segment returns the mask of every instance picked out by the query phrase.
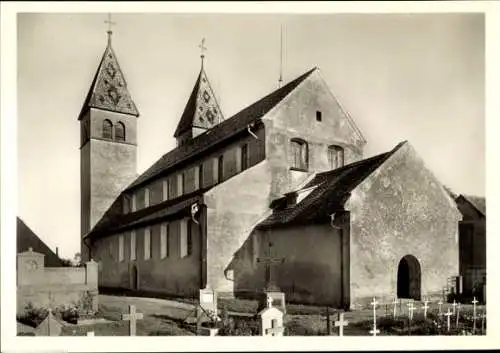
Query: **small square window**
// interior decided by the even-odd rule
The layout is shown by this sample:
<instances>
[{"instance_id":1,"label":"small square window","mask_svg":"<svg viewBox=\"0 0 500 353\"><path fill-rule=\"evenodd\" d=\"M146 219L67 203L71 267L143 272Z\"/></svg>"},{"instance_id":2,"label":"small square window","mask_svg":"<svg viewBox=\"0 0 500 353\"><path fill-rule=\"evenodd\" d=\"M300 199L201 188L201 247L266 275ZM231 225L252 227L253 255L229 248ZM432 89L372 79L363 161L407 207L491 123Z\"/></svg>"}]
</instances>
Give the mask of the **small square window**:
<instances>
[{"instance_id":1,"label":"small square window","mask_svg":"<svg viewBox=\"0 0 500 353\"><path fill-rule=\"evenodd\" d=\"M320 122L322 121L322 112L320 111L316 111L316 120Z\"/></svg>"}]
</instances>

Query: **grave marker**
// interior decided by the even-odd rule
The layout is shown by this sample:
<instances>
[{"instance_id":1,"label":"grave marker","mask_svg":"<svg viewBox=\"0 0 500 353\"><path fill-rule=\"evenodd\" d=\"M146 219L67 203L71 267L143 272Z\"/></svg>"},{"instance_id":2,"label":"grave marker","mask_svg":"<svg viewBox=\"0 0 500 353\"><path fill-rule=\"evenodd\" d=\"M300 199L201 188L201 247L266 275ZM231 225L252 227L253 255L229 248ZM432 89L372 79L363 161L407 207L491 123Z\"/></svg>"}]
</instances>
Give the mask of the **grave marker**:
<instances>
[{"instance_id":1,"label":"grave marker","mask_svg":"<svg viewBox=\"0 0 500 353\"><path fill-rule=\"evenodd\" d=\"M62 330L62 324L53 316L52 311L51 309L48 309L48 314L47 316L42 322L35 330L35 332L36 336L59 336Z\"/></svg>"},{"instance_id":2,"label":"grave marker","mask_svg":"<svg viewBox=\"0 0 500 353\"><path fill-rule=\"evenodd\" d=\"M427 305L429 302L428 300L424 300L424 307L423 305L424 313L424 319L427 319L427 309L430 307Z\"/></svg>"},{"instance_id":3,"label":"grave marker","mask_svg":"<svg viewBox=\"0 0 500 353\"><path fill-rule=\"evenodd\" d=\"M453 308L453 314L454 316L456 312L456 308L457 304L455 300L454 300L452 304Z\"/></svg>"},{"instance_id":4,"label":"grave marker","mask_svg":"<svg viewBox=\"0 0 500 353\"><path fill-rule=\"evenodd\" d=\"M283 336L283 330L284 332L283 323L283 312L280 310L272 306L273 298L269 297L267 299L267 308L259 312L258 316L260 316L260 336Z\"/></svg>"},{"instance_id":5,"label":"grave marker","mask_svg":"<svg viewBox=\"0 0 500 353\"><path fill-rule=\"evenodd\" d=\"M460 312L461 306L459 302L457 305L456 320L456 326L458 329L459 322Z\"/></svg>"},{"instance_id":6,"label":"grave marker","mask_svg":"<svg viewBox=\"0 0 500 353\"><path fill-rule=\"evenodd\" d=\"M218 313L217 298L217 292L214 290L210 288L206 288L204 289L200 289L199 294L199 304L201 308L198 312L197 316L199 317L203 314L203 310L207 312L211 312Z\"/></svg>"},{"instance_id":7,"label":"grave marker","mask_svg":"<svg viewBox=\"0 0 500 353\"><path fill-rule=\"evenodd\" d=\"M338 314L338 319L339 320L335 321L335 326L338 327L339 327L339 336L343 336L343 330L344 326L348 326L348 322L346 319L344 322L344 314L343 312Z\"/></svg>"},{"instance_id":8,"label":"grave marker","mask_svg":"<svg viewBox=\"0 0 500 353\"><path fill-rule=\"evenodd\" d=\"M133 305L129 305L129 313L127 314L122 314L121 319L127 321L129 321L129 336L135 336L136 334L136 320L144 319L143 318L143 314L141 313L137 313L136 311L136 307Z\"/></svg>"},{"instance_id":9,"label":"grave marker","mask_svg":"<svg viewBox=\"0 0 500 353\"><path fill-rule=\"evenodd\" d=\"M376 307L378 303L376 300L375 296L370 304L373 306L373 328L369 333L373 335L371 336L376 336L379 332L380 334L380 330L377 329L376 324Z\"/></svg>"},{"instance_id":10,"label":"grave marker","mask_svg":"<svg viewBox=\"0 0 500 353\"><path fill-rule=\"evenodd\" d=\"M448 311L443 315L447 316L447 330L449 333L451 325L450 319L453 314L450 310L450 308L448 308Z\"/></svg>"},{"instance_id":11,"label":"grave marker","mask_svg":"<svg viewBox=\"0 0 500 353\"><path fill-rule=\"evenodd\" d=\"M416 308L413 306L413 302L410 302L407 304L408 308L409 320L412 321L413 317L413 313Z\"/></svg>"},{"instance_id":12,"label":"grave marker","mask_svg":"<svg viewBox=\"0 0 500 353\"><path fill-rule=\"evenodd\" d=\"M442 308L443 302L440 300L438 303L438 316L441 316L442 314Z\"/></svg>"},{"instance_id":13,"label":"grave marker","mask_svg":"<svg viewBox=\"0 0 500 353\"><path fill-rule=\"evenodd\" d=\"M473 304L473 334L475 334L476 326L476 304L479 302L476 299L476 297L474 297L472 302Z\"/></svg>"},{"instance_id":14,"label":"grave marker","mask_svg":"<svg viewBox=\"0 0 500 353\"><path fill-rule=\"evenodd\" d=\"M393 303L393 319L396 319L397 315L397 304L398 302L396 298L394 298Z\"/></svg>"}]
</instances>

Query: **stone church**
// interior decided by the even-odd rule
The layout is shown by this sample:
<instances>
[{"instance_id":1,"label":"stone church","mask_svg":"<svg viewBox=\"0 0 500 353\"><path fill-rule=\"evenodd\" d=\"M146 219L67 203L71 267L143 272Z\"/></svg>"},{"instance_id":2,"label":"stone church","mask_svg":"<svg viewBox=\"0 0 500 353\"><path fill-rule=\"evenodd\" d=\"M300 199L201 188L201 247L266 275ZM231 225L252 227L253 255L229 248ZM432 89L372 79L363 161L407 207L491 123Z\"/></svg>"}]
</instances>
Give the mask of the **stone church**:
<instances>
[{"instance_id":1,"label":"stone church","mask_svg":"<svg viewBox=\"0 0 500 353\"><path fill-rule=\"evenodd\" d=\"M282 290L290 301L350 307L369 298L420 298L441 293L450 277L458 275L458 223L461 217L453 200L408 142L401 142L390 151L365 159L362 153L366 142L360 130L329 89L318 68L311 69L230 117L224 117L202 63L199 74L174 133L178 146L165 154L140 176L136 170L137 132L140 115L127 86L124 73L113 50L109 32L108 43L78 118L81 130L81 228L83 261L91 257L99 263L99 285L104 288L114 288L177 296L197 296L199 289L210 287L225 295L249 295L261 291L271 281Z\"/></svg>"}]
</instances>

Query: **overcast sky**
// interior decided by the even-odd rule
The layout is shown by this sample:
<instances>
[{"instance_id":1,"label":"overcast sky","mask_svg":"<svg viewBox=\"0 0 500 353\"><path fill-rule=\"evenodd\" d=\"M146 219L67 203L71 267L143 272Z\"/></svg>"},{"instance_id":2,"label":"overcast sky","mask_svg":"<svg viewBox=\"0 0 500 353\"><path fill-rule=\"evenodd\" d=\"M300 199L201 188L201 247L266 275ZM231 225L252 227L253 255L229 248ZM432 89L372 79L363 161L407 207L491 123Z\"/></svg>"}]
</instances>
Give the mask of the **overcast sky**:
<instances>
[{"instance_id":1,"label":"overcast sky","mask_svg":"<svg viewBox=\"0 0 500 353\"><path fill-rule=\"evenodd\" d=\"M284 46L283 62L285 83L316 65L335 96L351 115L367 139L366 157L389 150L401 141L408 139L434 174L457 193L485 195L484 54L484 17L478 14L350 15L219 15L113 14L113 46L133 98L141 114L138 124L138 173L142 172L175 145L173 133L200 68L199 43L204 36L207 48L205 68L226 118L278 87L280 24L283 24ZM80 228L80 183L79 124L77 117L106 45L106 14L21 14L18 20L18 215L53 249L58 245L63 256L70 257L79 250Z\"/></svg>"}]
</instances>

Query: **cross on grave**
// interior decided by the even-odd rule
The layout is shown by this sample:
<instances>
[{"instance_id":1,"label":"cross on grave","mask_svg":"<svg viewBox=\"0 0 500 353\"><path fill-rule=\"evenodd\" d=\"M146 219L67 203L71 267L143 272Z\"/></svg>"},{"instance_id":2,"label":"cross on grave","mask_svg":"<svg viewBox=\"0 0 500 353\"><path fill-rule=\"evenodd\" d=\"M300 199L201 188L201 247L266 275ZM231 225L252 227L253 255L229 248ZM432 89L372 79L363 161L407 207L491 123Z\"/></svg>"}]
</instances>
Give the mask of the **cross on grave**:
<instances>
[{"instance_id":1,"label":"cross on grave","mask_svg":"<svg viewBox=\"0 0 500 353\"><path fill-rule=\"evenodd\" d=\"M448 308L448 311L443 315L447 316L447 330L449 333L451 324L450 322L450 319L453 314L450 310L450 308Z\"/></svg>"},{"instance_id":2,"label":"cross on grave","mask_svg":"<svg viewBox=\"0 0 500 353\"><path fill-rule=\"evenodd\" d=\"M348 326L348 322L349 323L346 319L344 322L344 313L339 313L338 315L338 319L339 320L335 321L335 326L338 327L339 327L339 336L343 336L343 330L344 326Z\"/></svg>"},{"instance_id":3,"label":"cross on grave","mask_svg":"<svg viewBox=\"0 0 500 353\"><path fill-rule=\"evenodd\" d=\"M393 303L393 318L396 319L397 313L397 304L398 302L396 298L394 298Z\"/></svg>"},{"instance_id":4,"label":"cross on grave","mask_svg":"<svg viewBox=\"0 0 500 353\"><path fill-rule=\"evenodd\" d=\"M442 314L442 308L443 302L441 300L438 302L439 310L438 308L439 312L438 310L438 316L441 316Z\"/></svg>"},{"instance_id":5,"label":"cross on grave","mask_svg":"<svg viewBox=\"0 0 500 353\"><path fill-rule=\"evenodd\" d=\"M129 336L135 336L136 334L136 320L138 320L143 319L143 315L142 313L138 313L137 314L135 305L129 305L129 313L127 314L122 314L121 319L127 321L129 321Z\"/></svg>"},{"instance_id":6,"label":"cross on grave","mask_svg":"<svg viewBox=\"0 0 500 353\"><path fill-rule=\"evenodd\" d=\"M373 328L369 333L375 336L379 333L380 333L380 330L377 329L376 324L376 307L378 303L376 300L375 296L370 304L373 306Z\"/></svg>"},{"instance_id":7,"label":"cross on grave","mask_svg":"<svg viewBox=\"0 0 500 353\"><path fill-rule=\"evenodd\" d=\"M453 311L453 315L455 315L456 311L456 308L457 304L455 300L454 300L452 304L453 309L452 313Z\"/></svg>"},{"instance_id":8,"label":"cross on grave","mask_svg":"<svg viewBox=\"0 0 500 353\"><path fill-rule=\"evenodd\" d=\"M283 263L285 259L282 257L283 258L272 257L272 250L273 244L270 242L268 246L268 256L262 257L257 258L257 262L260 263L264 263L266 266L266 277L265 282L266 280L265 289L268 291L274 291L278 290L275 284L272 279L272 274L271 272L272 268L272 264L277 263Z\"/></svg>"},{"instance_id":9,"label":"cross on grave","mask_svg":"<svg viewBox=\"0 0 500 353\"><path fill-rule=\"evenodd\" d=\"M413 318L413 313L416 308L413 306L413 302L410 302L407 304L408 308L409 320L411 321Z\"/></svg>"},{"instance_id":10,"label":"cross on grave","mask_svg":"<svg viewBox=\"0 0 500 353\"><path fill-rule=\"evenodd\" d=\"M424 313L424 319L428 318L427 317L427 309L429 308L428 304L429 302L428 300L424 300L424 307L423 305Z\"/></svg>"},{"instance_id":11,"label":"cross on grave","mask_svg":"<svg viewBox=\"0 0 500 353\"><path fill-rule=\"evenodd\" d=\"M461 307L460 303L457 304L456 319L456 327L458 328L459 323L460 311Z\"/></svg>"},{"instance_id":12,"label":"cross on grave","mask_svg":"<svg viewBox=\"0 0 500 353\"><path fill-rule=\"evenodd\" d=\"M476 304L479 302L476 299L476 297L474 297L472 302L473 304L473 334L475 334L476 326Z\"/></svg>"}]
</instances>

